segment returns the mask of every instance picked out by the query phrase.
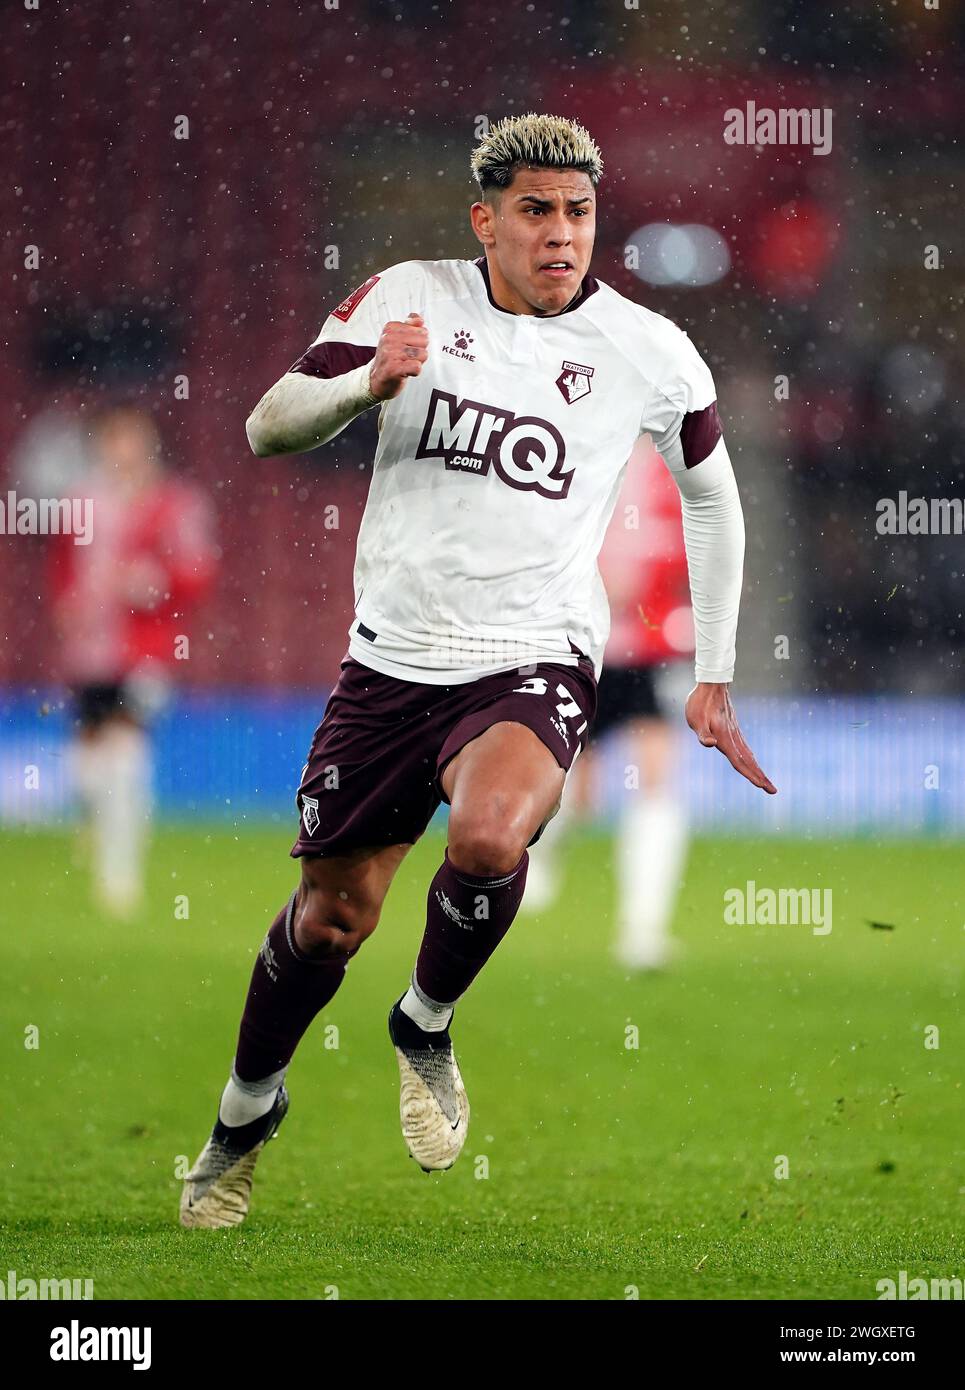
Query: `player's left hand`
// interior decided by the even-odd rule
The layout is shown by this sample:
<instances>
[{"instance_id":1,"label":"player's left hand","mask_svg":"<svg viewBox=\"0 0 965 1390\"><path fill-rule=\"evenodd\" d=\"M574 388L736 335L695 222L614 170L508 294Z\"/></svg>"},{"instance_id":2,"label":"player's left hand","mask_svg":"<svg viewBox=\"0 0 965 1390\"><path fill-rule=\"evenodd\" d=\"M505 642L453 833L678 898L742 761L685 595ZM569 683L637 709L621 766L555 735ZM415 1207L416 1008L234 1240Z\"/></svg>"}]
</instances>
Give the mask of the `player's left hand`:
<instances>
[{"instance_id":1,"label":"player's left hand","mask_svg":"<svg viewBox=\"0 0 965 1390\"><path fill-rule=\"evenodd\" d=\"M727 684L701 682L693 689L687 699L685 714L688 725L696 734L702 745L717 748L738 772L753 784L769 794L776 794L777 789L762 770L740 731Z\"/></svg>"}]
</instances>

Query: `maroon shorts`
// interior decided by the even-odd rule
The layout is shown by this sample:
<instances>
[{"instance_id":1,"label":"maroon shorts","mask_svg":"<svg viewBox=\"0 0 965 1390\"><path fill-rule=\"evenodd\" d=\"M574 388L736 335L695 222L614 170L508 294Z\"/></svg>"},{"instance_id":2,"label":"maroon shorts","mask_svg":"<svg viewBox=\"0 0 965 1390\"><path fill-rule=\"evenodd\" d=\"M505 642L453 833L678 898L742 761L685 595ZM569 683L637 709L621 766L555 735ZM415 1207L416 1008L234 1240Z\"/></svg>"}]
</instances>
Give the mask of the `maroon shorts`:
<instances>
[{"instance_id":1,"label":"maroon shorts","mask_svg":"<svg viewBox=\"0 0 965 1390\"><path fill-rule=\"evenodd\" d=\"M346 656L309 752L296 799L301 821L299 837L291 852L292 857L340 855L363 847L414 842L422 835L441 801L447 801L440 782L445 766L464 746L497 722L512 721L526 725L542 740L564 770L569 770L578 749L584 747L596 712L596 682L591 661L582 656L577 667L548 663L503 672L458 685L437 685L400 680L377 672Z\"/></svg>"}]
</instances>

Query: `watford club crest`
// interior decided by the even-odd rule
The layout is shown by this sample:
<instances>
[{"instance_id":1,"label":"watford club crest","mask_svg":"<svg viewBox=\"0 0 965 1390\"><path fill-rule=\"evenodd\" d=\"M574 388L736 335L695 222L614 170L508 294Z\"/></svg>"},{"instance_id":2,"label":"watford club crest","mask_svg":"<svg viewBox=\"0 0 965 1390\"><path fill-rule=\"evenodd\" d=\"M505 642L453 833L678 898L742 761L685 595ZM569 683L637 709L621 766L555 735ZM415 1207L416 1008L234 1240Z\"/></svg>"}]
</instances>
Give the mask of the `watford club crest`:
<instances>
[{"instance_id":1,"label":"watford club crest","mask_svg":"<svg viewBox=\"0 0 965 1390\"><path fill-rule=\"evenodd\" d=\"M563 361L560 375L556 380L556 384L567 403L572 404L589 395L591 390L591 378L594 372L594 368L571 362Z\"/></svg>"},{"instance_id":2,"label":"watford club crest","mask_svg":"<svg viewBox=\"0 0 965 1390\"><path fill-rule=\"evenodd\" d=\"M318 798L313 798L303 794L301 798L302 804L302 818L306 831L309 836L313 835L320 822Z\"/></svg>"}]
</instances>

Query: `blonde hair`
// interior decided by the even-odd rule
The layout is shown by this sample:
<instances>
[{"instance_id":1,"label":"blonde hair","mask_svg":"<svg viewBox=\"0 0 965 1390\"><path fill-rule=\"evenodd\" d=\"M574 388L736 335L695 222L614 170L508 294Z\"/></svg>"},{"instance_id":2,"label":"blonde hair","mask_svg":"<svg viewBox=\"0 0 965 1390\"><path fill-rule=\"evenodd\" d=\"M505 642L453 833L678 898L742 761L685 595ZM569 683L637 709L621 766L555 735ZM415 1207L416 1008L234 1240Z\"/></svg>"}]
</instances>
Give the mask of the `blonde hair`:
<instances>
[{"instance_id":1,"label":"blonde hair","mask_svg":"<svg viewBox=\"0 0 965 1390\"><path fill-rule=\"evenodd\" d=\"M532 113L508 117L494 124L473 151L471 162L472 173L481 191L494 187L505 188L510 184L516 167L572 169L586 172L595 187L602 173L602 157L599 149L587 130L577 122L562 117Z\"/></svg>"}]
</instances>

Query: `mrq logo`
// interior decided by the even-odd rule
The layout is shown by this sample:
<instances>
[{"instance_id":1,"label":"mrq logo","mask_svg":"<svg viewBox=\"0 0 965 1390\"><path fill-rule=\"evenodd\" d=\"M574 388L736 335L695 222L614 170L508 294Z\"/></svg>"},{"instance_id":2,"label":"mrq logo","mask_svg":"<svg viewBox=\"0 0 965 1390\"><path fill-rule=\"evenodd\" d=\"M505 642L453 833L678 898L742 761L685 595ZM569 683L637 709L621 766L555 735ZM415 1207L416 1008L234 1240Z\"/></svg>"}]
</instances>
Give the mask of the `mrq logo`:
<instances>
[{"instance_id":1,"label":"mrq logo","mask_svg":"<svg viewBox=\"0 0 965 1390\"><path fill-rule=\"evenodd\" d=\"M486 475L492 469L508 486L554 499L565 499L573 474L572 468L565 469L565 445L560 432L548 421L535 417L515 416L513 412L472 400L459 400L451 393L433 389L426 419L415 458L443 458L447 469Z\"/></svg>"}]
</instances>

